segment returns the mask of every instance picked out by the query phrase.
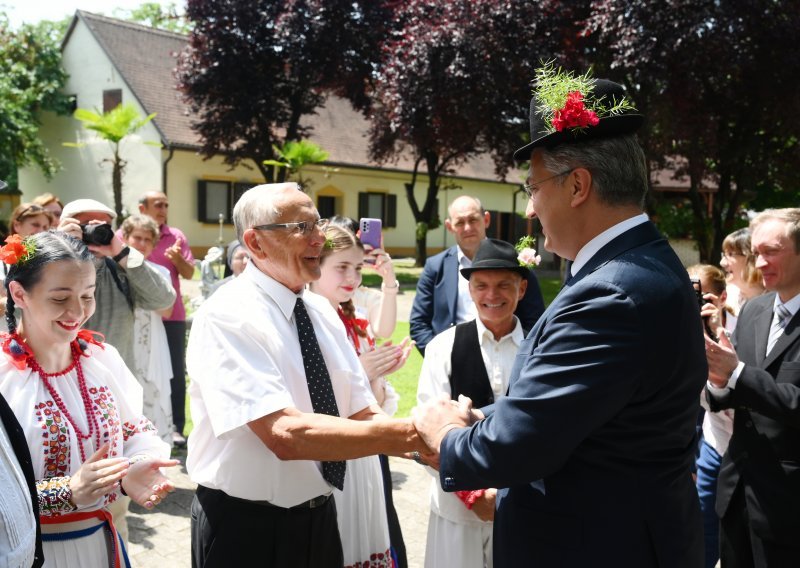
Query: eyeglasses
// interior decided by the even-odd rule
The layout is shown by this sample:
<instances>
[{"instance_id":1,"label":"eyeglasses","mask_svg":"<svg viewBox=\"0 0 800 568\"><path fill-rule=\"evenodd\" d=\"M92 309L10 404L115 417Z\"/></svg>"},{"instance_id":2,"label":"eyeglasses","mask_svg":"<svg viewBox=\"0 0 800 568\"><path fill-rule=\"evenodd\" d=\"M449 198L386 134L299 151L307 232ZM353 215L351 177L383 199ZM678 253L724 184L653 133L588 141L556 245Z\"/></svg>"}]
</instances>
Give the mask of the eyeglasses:
<instances>
[{"instance_id":1,"label":"eyeglasses","mask_svg":"<svg viewBox=\"0 0 800 568\"><path fill-rule=\"evenodd\" d=\"M538 186L543 183L552 179L566 175L570 173L577 168L571 168L546 178L533 183L527 183L527 182L523 184L523 190L526 194L529 199L533 198L533 194L540 188Z\"/></svg>"},{"instance_id":2,"label":"eyeglasses","mask_svg":"<svg viewBox=\"0 0 800 568\"><path fill-rule=\"evenodd\" d=\"M724 259L731 260L736 257L742 257L747 256L743 254L727 251L723 251L721 254L721 259Z\"/></svg>"},{"instance_id":3,"label":"eyeglasses","mask_svg":"<svg viewBox=\"0 0 800 568\"><path fill-rule=\"evenodd\" d=\"M306 221L283 223L277 223L254 226L253 229L258 230L267 230L286 229L292 234L297 234L308 235L316 227L323 231L324 231L330 221L327 219L319 219L315 221Z\"/></svg>"}]
</instances>

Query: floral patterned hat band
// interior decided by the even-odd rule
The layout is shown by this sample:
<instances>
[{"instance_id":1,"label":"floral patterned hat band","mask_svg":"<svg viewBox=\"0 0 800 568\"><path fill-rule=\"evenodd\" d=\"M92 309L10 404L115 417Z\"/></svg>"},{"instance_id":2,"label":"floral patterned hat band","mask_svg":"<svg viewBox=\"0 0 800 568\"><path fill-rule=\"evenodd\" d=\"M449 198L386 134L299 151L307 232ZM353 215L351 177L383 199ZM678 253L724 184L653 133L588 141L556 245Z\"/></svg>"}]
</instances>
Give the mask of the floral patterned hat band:
<instances>
[{"instance_id":1,"label":"floral patterned hat band","mask_svg":"<svg viewBox=\"0 0 800 568\"><path fill-rule=\"evenodd\" d=\"M556 67L551 61L537 70L530 107L530 143L514 152L514 159L521 161L529 159L534 148L541 147L552 148L561 144L578 143L593 139L617 136L633 133L641 126L644 117L637 113L631 101L625 97L623 86L607 80L592 78L589 72L579 76Z\"/></svg>"},{"instance_id":2,"label":"floral patterned hat band","mask_svg":"<svg viewBox=\"0 0 800 568\"><path fill-rule=\"evenodd\" d=\"M9 236L5 240L5 245L0 248L0 260L9 265L23 264L35 256L35 244L29 239L24 239L17 234Z\"/></svg>"}]
</instances>

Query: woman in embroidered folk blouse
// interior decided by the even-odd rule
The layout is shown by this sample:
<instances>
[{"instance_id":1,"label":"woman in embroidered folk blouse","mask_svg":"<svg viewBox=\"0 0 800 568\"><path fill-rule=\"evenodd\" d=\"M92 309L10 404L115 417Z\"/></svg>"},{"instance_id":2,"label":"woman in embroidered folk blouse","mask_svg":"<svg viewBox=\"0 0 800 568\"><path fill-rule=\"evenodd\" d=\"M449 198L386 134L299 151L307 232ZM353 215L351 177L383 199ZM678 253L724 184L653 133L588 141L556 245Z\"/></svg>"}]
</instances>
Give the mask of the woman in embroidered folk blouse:
<instances>
[{"instance_id":1,"label":"woman in embroidered folk blouse","mask_svg":"<svg viewBox=\"0 0 800 568\"><path fill-rule=\"evenodd\" d=\"M399 396L384 377L402 367L411 349L408 337L401 345L395 346L388 342L376 347L365 314L356 313L352 298L361 281L361 272L364 262L364 247L348 229L330 225L325 231L326 241L321 254L321 278L310 285L311 291L324 296L338 312L350 340L356 350L377 402L388 415L394 414ZM385 497L380 463L377 455L348 461L344 491L334 490L338 521L346 566L392 567Z\"/></svg>"},{"instance_id":2,"label":"woman in embroidered folk blouse","mask_svg":"<svg viewBox=\"0 0 800 568\"><path fill-rule=\"evenodd\" d=\"M37 482L46 566L93 568L120 566L125 553L105 506L116 500L122 491L147 509L156 505L174 488L159 469L178 464L168 459L169 449L154 433L151 423L142 416L142 390L114 348L97 340L93 333L79 328L93 314L95 274L92 255L85 244L63 233L48 232L26 238L10 237L0 251L0 259L10 266L6 280L8 333L1 337L3 354L0 358L0 389L26 432ZM18 324L13 315L15 306L22 310L24 321Z\"/></svg>"}]
</instances>

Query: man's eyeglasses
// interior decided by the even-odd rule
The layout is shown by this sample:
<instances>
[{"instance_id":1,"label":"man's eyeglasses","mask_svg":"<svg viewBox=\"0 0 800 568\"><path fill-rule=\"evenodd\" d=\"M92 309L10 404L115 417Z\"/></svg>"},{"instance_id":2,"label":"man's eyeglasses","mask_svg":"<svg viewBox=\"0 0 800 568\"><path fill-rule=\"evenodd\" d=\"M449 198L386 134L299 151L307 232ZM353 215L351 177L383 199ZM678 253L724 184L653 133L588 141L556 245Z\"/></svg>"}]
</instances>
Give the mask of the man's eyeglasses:
<instances>
[{"instance_id":1,"label":"man's eyeglasses","mask_svg":"<svg viewBox=\"0 0 800 568\"><path fill-rule=\"evenodd\" d=\"M552 179L566 175L572 172L576 168L571 168L556 174L533 183L527 183L527 182L523 184L523 190L526 194L529 199L532 198L534 193L539 190L539 185L543 183Z\"/></svg>"},{"instance_id":2,"label":"man's eyeglasses","mask_svg":"<svg viewBox=\"0 0 800 568\"><path fill-rule=\"evenodd\" d=\"M292 234L298 234L307 235L316 227L323 231L324 231L330 221L327 219L319 219L315 221L306 221L283 223L277 223L253 226L252 229L259 230L267 230L286 229Z\"/></svg>"}]
</instances>

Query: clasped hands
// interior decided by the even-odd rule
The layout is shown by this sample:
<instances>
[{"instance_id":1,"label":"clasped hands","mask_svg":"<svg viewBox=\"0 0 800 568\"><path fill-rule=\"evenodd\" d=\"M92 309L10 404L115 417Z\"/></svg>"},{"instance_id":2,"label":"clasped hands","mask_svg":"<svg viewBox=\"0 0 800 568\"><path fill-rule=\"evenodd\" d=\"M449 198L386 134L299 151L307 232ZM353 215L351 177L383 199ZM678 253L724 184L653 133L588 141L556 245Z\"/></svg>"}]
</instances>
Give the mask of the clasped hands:
<instances>
[{"instance_id":1,"label":"clasped hands","mask_svg":"<svg viewBox=\"0 0 800 568\"><path fill-rule=\"evenodd\" d=\"M146 456L137 456L131 459L123 457L107 458L110 444L106 443L91 456L70 479L70 486L73 504L79 507L92 505L100 498L120 487L136 503L146 508L150 509L159 504L170 493L175 489L173 483L163 475L161 468L179 465L179 460L158 458Z\"/></svg>"},{"instance_id":2,"label":"clasped hands","mask_svg":"<svg viewBox=\"0 0 800 568\"><path fill-rule=\"evenodd\" d=\"M424 404L413 408L411 412L412 422L419 436L428 448L430 452L423 454L415 452L408 456L417 461L438 470L439 453L442 440L449 431L455 428L467 427L484 418L483 412L472 407L472 399L460 394L457 401L452 400L448 394L443 393L439 397Z\"/></svg>"}]
</instances>

